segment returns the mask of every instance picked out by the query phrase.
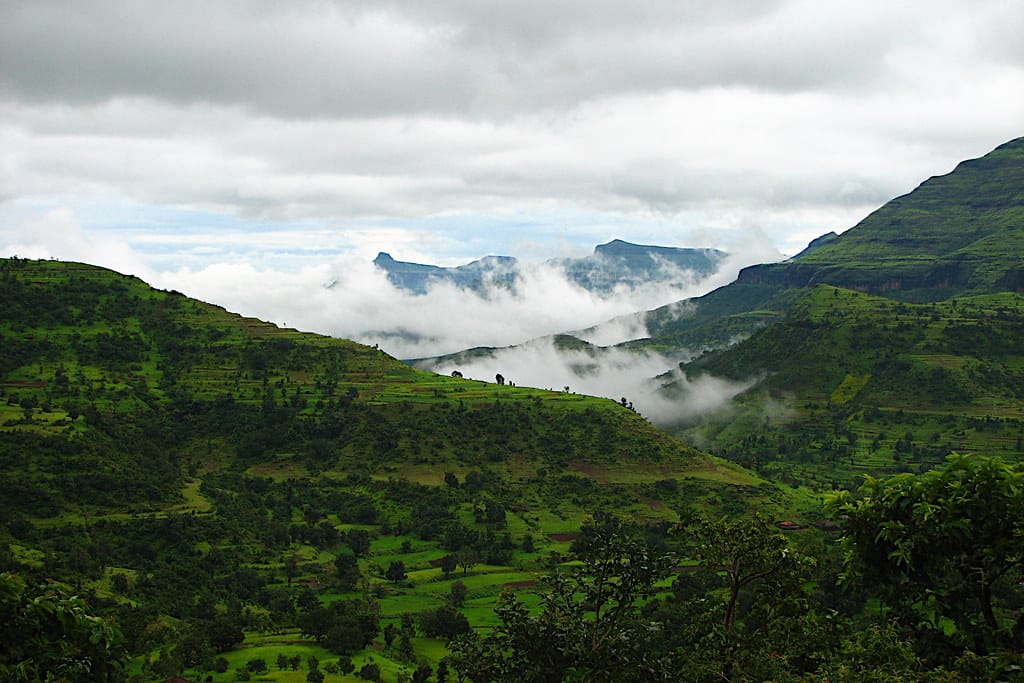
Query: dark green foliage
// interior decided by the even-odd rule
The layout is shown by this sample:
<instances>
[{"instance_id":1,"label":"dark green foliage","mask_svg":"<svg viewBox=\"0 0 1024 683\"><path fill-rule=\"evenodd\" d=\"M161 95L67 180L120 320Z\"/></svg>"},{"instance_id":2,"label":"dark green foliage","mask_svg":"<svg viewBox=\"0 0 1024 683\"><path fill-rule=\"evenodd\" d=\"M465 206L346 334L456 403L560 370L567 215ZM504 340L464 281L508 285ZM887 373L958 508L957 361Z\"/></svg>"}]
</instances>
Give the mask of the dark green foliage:
<instances>
[{"instance_id":1,"label":"dark green foliage","mask_svg":"<svg viewBox=\"0 0 1024 683\"><path fill-rule=\"evenodd\" d=\"M451 639L470 631L470 625L466 617L453 606L441 606L435 610L422 614L420 618L420 625L423 632L427 637Z\"/></svg>"},{"instance_id":2,"label":"dark green foliage","mask_svg":"<svg viewBox=\"0 0 1024 683\"><path fill-rule=\"evenodd\" d=\"M381 673L380 666L375 663L371 662L366 664L359 670L357 675L363 680L376 681L381 681Z\"/></svg>"},{"instance_id":3,"label":"dark green foliage","mask_svg":"<svg viewBox=\"0 0 1024 683\"><path fill-rule=\"evenodd\" d=\"M364 600L340 600L325 606L318 606L302 612L297 616L297 623L303 634L312 637L323 646L335 654L350 655L362 649L373 640L379 632L379 609L376 603Z\"/></svg>"},{"instance_id":4,"label":"dark green foliage","mask_svg":"<svg viewBox=\"0 0 1024 683\"><path fill-rule=\"evenodd\" d=\"M468 590L465 584L461 581L455 581L451 583L449 594L449 601L454 607L458 608L463 606L466 600L468 594Z\"/></svg>"},{"instance_id":5,"label":"dark green foliage","mask_svg":"<svg viewBox=\"0 0 1024 683\"><path fill-rule=\"evenodd\" d=\"M56 680L85 683L122 680L126 654L122 633L108 622L92 614L85 602L58 584L39 586L29 585L19 576L3 572L0 576L0 679L13 683Z\"/></svg>"},{"instance_id":6,"label":"dark green foliage","mask_svg":"<svg viewBox=\"0 0 1024 683\"><path fill-rule=\"evenodd\" d=\"M943 652L957 652L965 648L982 655L1024 646L1024 624L1019 613L1024 604L1021 588L1024 577L1024 554L1020 541L1024 533L1024 471L993 458L953 455L945 466L919 476L899 475L885 479L868 479L855 497L848 493L838 494L830 503L833 512L846 518L843 537L849 581L870 594L878 595L894 612L902 625L914 633L921 643L931 642L929 655L941 658ZM951 635L942 625L947 622L956 626Z\"/></svg>"},{"instance_id":7,"label":"dark green foliage","mask_svg":"<svg viewBox=\"0 0 1024 683\"><path fill-rule=\"evenodd\" d=\"M360 572L358 563L355 557L347 553L339 553L335 559L335 576L337 580L339 588L344 591L349 591L355 588L360 577Z\"/></svg>"},{"instance_id":8,"label":"dark green foliage","mask_svg":"<svg viewBox=\"0 0 1024 683\"><path fill-rule=\"evenodd\" d=\"M555 573L549 576L540 614L534 616L513 594L503 594L496 611L502 622L489 635L467 635L453 643L452 663L459 672L477 681L560 681L570 674L597 681L669 679L665 663L653 657L647 646L650 630L639 610L639 602L655 593L654 583L667 575L672 563L671 556L652 553L643 545L624 534L620 523L614 517L602 516L577 540L574 551L581 564L570 577Z\"/></svg>"},{"instance_id":9,"label":"dark green foliage","mask_svg":"<svg viewBox=\"0 0 1024 683\"><path fill-rule=\"evenodd\" d=\"M730 349L706 355L685 366L692 380L706 375L748 380L755 385L736 399L737 410L721 421L711 417L683 429L681 433L713 435L713 451L788 482L810 484L819 488L852 487L859 473L889 474L898 471L921 471L941 463L949 452L1006 449L1008 437L1017 437L1024 424L1019 415L1024 383L1024 299L1015 294L972 297L925 305L907 304L831 287L818 287L807 294L785 319ZM959 343L965 329L977 329L987 341L968 344Z\"/></svg>"},{"instance_id":10,"label":"dark green foliage","mask_svg":"<svg viewBox=\"0 0 1024 683\"><path fill-rule=\"evenodd\" d=\"M400 560L396 560L391 562L385 573L386 578L396 584L406 578L406 571L404 563Z\"/></svg>"},{"instance_id":11,"label":"dark green foliage","mask_svg":"<svg viewBox=\"0 0 1024 683\"><path fill-rule=\"evenodd\" d=\"M352 529L346 536L346 541L356 558L364 556L369 551L371 539L369 534L366 530L360 529Z\"/></svg>"}]
</instances>

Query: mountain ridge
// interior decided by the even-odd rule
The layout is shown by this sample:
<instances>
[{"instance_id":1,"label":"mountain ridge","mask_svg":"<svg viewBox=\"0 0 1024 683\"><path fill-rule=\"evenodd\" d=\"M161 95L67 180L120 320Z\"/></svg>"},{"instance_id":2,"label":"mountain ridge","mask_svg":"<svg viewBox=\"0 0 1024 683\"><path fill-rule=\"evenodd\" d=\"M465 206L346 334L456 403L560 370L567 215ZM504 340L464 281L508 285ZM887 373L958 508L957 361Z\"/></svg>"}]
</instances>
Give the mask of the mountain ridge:
<instances>
[{"instance_id":1,"label":"mountain ridge","mask_svg":"<svg viewBox=\"0 0 1024 683\"><path fill-rule=\"evenodd\" d=\"M674 247L634 244L618 238L595 247L591 255L579 258L555 258L544 261L542 265L562 269L570 281L587 290L605 294L620 286L634 287L654 281L667 281L686 271L694 280L712 274L728 254L713 248ZM446 267L395 260L388 252L381 251L373 261L374 265L383 271L394 286L416 294L423 294L435 283L450 283L457 287L480 291L491 285L514 288L520 277L521 262L515 257L489 255L458 266Z\"/></svg>"},{"instance_id":2,"label":"mountain ridge","mask_svg":"<svg viewBox=\"0 0 1024 683\"><path fill-rule=\"evenodd\" d=\"M795 291L823 283L908 301L941 301L952 296L1024 290L1024 137L1000 145L982 157L961 162L949 173L927 179L914 190L886 203L850 229L821 243L820 238L798 255L780 263L753 265L741 270L737 280L704 296L690 300L695 315L680 319L673 304L647 312L650 345L678 344L697 349L720 347L729 339L750 335L768 321L778 320L800 295Z\"/></svg>"}]
</instances>

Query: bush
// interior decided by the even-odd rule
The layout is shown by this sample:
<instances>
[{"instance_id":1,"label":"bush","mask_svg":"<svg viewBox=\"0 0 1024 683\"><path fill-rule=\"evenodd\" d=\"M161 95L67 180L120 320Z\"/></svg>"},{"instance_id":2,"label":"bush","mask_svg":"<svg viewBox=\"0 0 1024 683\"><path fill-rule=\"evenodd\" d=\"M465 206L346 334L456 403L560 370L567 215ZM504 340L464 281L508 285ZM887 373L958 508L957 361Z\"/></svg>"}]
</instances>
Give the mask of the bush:
<instances>
[{"instance_id":1,"label":"bush","mask_svg":"<svg viewBox=\"0 0 1024 683\"><path fill-rule=\"evenodd\" d=\"M266 661L261 658L256 658L248 661L246 667L249 672L258 673L266 672L268 668Z\"/></svg>"},{"instance_id":2,"label":"bush","mask_svg":"<svg viewBox=\"0 0 1024 683\"><path fill-rule=\"evenodd\" d=\"M363 666L358 673L360 679L373 681L381 681L381 671L379 665L371 662Z\"/></svg>"}]
</instances>

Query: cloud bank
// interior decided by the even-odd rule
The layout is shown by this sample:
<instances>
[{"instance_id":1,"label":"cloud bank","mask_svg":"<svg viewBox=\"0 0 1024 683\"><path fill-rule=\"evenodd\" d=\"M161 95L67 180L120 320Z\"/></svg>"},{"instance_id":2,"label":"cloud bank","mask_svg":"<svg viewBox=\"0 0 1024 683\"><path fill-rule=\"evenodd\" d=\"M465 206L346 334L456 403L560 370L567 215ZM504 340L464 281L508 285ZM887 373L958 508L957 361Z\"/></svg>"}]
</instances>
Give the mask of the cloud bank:
<instances>
[{"instance_id":1,"label":"cloud bank","mask_svg":"<svg viewBox=\"0 0 1024 683\"><path fill-rule=\"evenodd\" d=\"M489 253L557 252L553 245L594 245L611 235L650 244L718 244L695 233L757 226L786 254L827 230L847 228L882 202L1019 134L1024 116L1024 5L997 0L825 3L809 0L713 3L667 1L475 3L343 0L131 2L39 0L5 3L0 28L0 224L62 208L74 211L87 231L114 231L170 270L229 262L230 247L214 238L218 233L257 247L286 231L303 249L372 254L409 245L409 259L446 265ZM203 242L206 253L174 251L178 239ZM317 262L295 258L291 271Z\"/></svg>"}]
</instances>

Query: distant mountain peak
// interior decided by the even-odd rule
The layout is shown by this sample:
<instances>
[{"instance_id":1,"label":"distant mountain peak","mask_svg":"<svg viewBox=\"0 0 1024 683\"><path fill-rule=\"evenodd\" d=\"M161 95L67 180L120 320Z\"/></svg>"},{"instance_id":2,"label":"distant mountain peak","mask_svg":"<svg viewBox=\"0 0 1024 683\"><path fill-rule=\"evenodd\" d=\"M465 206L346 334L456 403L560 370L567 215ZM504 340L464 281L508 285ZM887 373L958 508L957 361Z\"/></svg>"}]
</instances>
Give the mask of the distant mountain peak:
<instances>
[{"instance_id":1,"label":"distant mountain peak","mask_svg":"<svg viewBox=\"0 0 1024 683\"><path fill-rule=\"evenodd\" d=\"M588 291L607 292L620 285L635 286L654 281L671 281L679 277L680 272L690 272L700 278L714 272L726 254L716 249L670 247L634 244L618 238L596 246L592 255L581 258L550 259L545 264L561 268L572 282ZM457 267L444 267L398 261L382 250L374 261L375 265L385 271L390 282L401 289L418 294L424 294L434 282L447 282L461 288L480 290L495 284L515 288L521 275L516 268L518 260L512 256L489 255Z\"/></svg>"}]
</instances>

